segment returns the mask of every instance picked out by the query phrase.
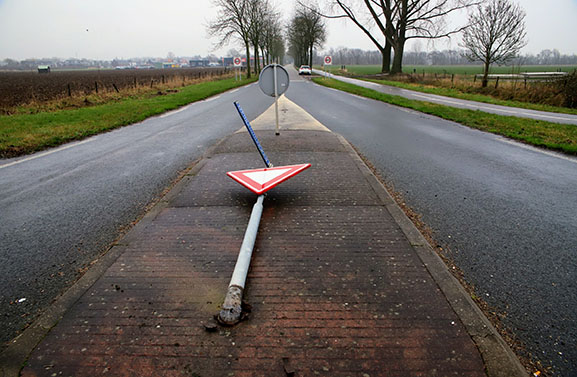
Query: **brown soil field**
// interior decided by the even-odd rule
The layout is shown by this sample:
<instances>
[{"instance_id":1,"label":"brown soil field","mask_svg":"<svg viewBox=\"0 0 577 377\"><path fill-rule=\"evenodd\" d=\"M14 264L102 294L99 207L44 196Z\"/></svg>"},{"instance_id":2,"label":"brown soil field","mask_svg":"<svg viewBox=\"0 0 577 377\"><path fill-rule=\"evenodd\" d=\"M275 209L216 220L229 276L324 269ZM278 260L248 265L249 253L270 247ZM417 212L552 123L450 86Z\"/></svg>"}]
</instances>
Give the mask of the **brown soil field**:
<instances>
[{"instance_id":1,"label":"brown soil field","mask_svg":"<svg viewBox=\"0 0 577 377\"><path fill-rule=\"evenodd\" d=\"M36 72L0 72L0 114L6 114L16 107L24 105L37 104L71 97L84 96L92 94L112 92L119 92L142 87L151 87L162 84L184 85L189 82L214 76L220 76L231 71L225 68L179 68L177 69L141 69L107 70L65 71L55 71L45 74L40 74Z\"/></svg>"}]
</instances>

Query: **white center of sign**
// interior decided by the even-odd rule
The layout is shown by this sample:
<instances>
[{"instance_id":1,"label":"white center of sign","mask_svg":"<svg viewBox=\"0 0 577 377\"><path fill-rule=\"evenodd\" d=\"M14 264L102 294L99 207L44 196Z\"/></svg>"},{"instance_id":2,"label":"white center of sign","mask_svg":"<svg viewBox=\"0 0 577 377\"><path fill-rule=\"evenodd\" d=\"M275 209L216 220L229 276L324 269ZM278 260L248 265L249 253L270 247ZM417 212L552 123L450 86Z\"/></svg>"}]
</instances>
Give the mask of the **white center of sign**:
<instances>
[{"instance_id":1,"label":"white center of sign","mask_svg":"<svg viewBox=\"0 0 577 377\"><path fill-rule=\"evenodd\" d=\"M245 173L245 176L262 185L270 181L291 170L290 167L286 169L282 169L268 170L255 172Z\"/></svg>"}]
</instances>

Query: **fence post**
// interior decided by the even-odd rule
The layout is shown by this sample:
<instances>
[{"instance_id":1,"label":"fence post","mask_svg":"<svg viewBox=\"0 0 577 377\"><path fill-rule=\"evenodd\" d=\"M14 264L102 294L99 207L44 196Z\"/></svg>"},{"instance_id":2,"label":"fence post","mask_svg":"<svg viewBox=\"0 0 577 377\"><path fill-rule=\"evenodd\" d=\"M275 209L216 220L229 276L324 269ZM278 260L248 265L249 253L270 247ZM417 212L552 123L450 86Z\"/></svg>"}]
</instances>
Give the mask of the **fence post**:
<instances>
[{"instance_id":1,"label":"fence post","mask_svg":"<svg viewBox=\"0 0 577 377\"><path fill-rule=\"evenodd\" d=\"M97 95L99 91L98 88L98 83L99 82L95 81L95 91Z\"/></svg>"},{"instance_id":2,"label":"fence post","mask_svg":"<svg viewBox=\"0 0 577 377\"><path fill-rule=\"evenodd\" d=\"M495 85L495 89L499 88L498 87L500 77L497 77L496 84Z\"/></svg>"},{"instance_id":3,"label":"fence post","mask_svg":"<svg viewBox=\"0 0 577 377\"><path fill-rule=\"evenodd\" d=\"M116 92L119 93L119 90L115 84L114 82L113 84L112 84Z\"/></svg>"},{"instance_id":4,"label":"fence post","mask_svg":"<svg viewBox=\"0 0 577 377\"><path fill-rule=\"evenodd\" d=\"M71 88L70 84L67 84L67 88L68 96L71 97Z\"/></svg>"}]
</instances>

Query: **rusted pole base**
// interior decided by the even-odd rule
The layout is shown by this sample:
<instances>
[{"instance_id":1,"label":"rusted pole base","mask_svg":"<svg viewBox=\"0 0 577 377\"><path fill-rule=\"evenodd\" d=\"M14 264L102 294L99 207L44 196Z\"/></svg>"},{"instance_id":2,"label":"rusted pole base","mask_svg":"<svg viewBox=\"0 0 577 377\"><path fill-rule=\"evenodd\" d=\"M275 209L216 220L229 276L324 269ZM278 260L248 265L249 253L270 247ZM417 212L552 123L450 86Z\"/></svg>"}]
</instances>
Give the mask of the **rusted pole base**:
<instances>
[{"instance_id":1,"label":"rusted pole base","mask_svg":"<svg viewBox=\"0 0 577 377\"><path fill-rule=\"evenodd\" d=\"M229 286L227 294L218 317L218 321L223 325L232 326L240 322L242 313L242 303L243 289L238 286L233 285Z\"/></svg>"}]
</instances>

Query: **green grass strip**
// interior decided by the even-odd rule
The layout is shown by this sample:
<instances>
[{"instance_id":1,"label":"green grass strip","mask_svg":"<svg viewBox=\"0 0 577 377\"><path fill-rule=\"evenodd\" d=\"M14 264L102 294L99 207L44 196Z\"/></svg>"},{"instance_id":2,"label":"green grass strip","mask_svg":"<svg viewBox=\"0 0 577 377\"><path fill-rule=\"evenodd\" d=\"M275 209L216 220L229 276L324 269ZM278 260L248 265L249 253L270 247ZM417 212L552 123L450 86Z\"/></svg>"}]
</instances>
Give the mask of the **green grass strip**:
<instances>
[{"instance_id":1,"label":"green grass strip","mask_svg":"<svg viewBox=\"0 0 577 377\"><path fill-rule=\"evenodd\" d=\"M539 104L520 101L500 99L487 95L463 92L457 89L427 86L423 85L382 79L356 78L366 81L420 92L473 101L504 106L521 108L533 110L577 115L577 109ZM348 75L343 73L338 67L335 66L328 69L331 73L348 77L353 77L356 75L371 75L380 73L380 66L347 66L348 71ZM482 73L482 68L471 66L429 66L427 72L435 72L442 73L447 71L458 74L463 74L463 69L468 69L470 74L473 67L481 70L477 73ZM538 67L546 71L557 71L558 67L537 66L530 66L528 71L536 71L535 67ZM511 73L508 66L509 71L502 70L503 67L492 68L502 73ZM570 72L577 67L563 67L565 72ZM411 72L413 69L405 69L405 72Z\"/></svg>"},{"instance_id":2,"label":"green grass strip","mask_svg":"<svg viewBox=\"0 0 577 377\"><path fill-rule=\"evenodd\" d=\"M233 78L221 80L205 82L185 87L179 88L177 93L173 93L162 95L151 95L135 98L129 98L110 103L77 109L33 114L21 114L0 116L0 157L4 158L20 156L68 142L81 139L127 125L139 122L149 117L163 113L249 83L257 79L237 81Z\"/></svg>"},{"instance_id":3,"label":"green grass strip","mask_svg":"<svg viewBox=\"0 0 577 377\"><path fill-rule=\"evenodd\" d=\"M534 146L543 147L573 155L577 155L577 126L516 117L497 115L475 110L462 109L426 102L407 99L403 97L381 93L373 90L332 79L316 78L312 80L318 84L361 96L426 113L484 131L505 136Z\"/></svg>"},{"instance_id":4,"label":"green grass strip","mask_svg":"<svg viewBox=\"0 0 577 377\"><path fill-rule=\"evenodd\" d=\"M426 93L461 99L492 104L504 106L521 108L542 111L577 115L577 110L568 108L545 105L518 101L497 99L487 95L468 93L463 92L456 89L435 87L431 87L422 85L385 80L367 79L365 81L373 82L390 86Z\"/></svg>"}]
</instances>

